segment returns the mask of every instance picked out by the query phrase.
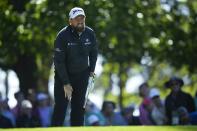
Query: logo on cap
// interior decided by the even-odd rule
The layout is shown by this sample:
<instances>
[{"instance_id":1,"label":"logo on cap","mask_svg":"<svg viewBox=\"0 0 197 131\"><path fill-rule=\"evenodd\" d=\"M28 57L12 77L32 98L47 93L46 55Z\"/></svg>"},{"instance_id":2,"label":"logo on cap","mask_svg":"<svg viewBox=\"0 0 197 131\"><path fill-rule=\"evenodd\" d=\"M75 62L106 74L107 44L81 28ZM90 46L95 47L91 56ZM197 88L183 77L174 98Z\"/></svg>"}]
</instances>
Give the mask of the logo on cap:
<instances>
[{"instance_id":1,"label":"logo on cap","mask_svg":"<svg viewBox=\"0 0 197 131\"><path fill-rule=\"evenodd\" d=\"M83 12L82 10L81 10L74 10L73 12L73 16L76 12L80 12L78 11Z\"/></svg>"}]
</instances>

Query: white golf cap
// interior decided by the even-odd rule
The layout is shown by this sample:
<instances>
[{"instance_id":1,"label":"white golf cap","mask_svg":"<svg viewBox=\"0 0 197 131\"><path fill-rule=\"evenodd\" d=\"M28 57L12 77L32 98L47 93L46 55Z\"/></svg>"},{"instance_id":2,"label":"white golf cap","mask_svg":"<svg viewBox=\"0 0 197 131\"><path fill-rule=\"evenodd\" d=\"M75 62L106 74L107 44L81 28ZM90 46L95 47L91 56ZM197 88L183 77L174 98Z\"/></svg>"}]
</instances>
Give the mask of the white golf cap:
<instances>
[{"instance_id":1,"label":"white golf cap","mask_svg":"<svg viewBox=\"0 0 197 131\"><path fill-rule=\"evenodd\" d=\"M80 15L86 16L85 15L85 13L83 9L79 7L75 7L73 8L72 8L69 14L69 18L72 19Z\"/></svg>"},{"instance_id":2,"label":"white golf cap","mask_svg":"<svg viewBox=\"0 0 197 131\"><path fill-rule=\"evenodd\" d=\"M152 98L156 96L160 96L160 93L158 89L156 88L152 88L150 91L149 97Z\"/></svg>"}]
</instances>

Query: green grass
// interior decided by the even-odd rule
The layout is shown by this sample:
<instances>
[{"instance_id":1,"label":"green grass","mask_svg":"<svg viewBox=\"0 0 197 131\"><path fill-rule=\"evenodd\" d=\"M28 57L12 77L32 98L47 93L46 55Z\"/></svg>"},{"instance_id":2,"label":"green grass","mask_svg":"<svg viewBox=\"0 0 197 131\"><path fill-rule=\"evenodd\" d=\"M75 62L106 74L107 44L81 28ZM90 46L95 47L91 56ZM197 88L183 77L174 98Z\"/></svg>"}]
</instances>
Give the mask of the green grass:
<instances>
[{"instance_id":1,"label":"green grass","mask_svg":"<svg viewBox=\"0 0 197 131\"><path fill-rule=\"evenodd\" d=\"M3 131L197 131L197 126L120 126L110 126L106 127L61 127L55 128L57 127L47 128L21 128L5 129L0 129L0 131L2 130Z\"/></svg>"}]
</instances>

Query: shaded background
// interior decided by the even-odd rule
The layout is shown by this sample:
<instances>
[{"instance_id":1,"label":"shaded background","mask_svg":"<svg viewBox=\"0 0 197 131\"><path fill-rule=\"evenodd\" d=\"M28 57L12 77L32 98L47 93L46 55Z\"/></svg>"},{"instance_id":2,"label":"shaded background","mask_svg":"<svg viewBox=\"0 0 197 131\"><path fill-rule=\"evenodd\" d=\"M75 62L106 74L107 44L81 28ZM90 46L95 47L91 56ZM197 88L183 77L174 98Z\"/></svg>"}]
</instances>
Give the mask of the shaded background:
<instances>
[{"instance_id":1,"label":"shaded background","mask_svg":"<svg viewBox=\"0 0 197 131\"><path fill-rule=\"evenodd\" d=\"M119 107L133 103L139 103L140 99L138 96L138 86L143 82L147 80L151 87L156 87L160 89L162 98L168 94L169 90L164 88L164 83L172 76L178 76L184 79L185 85L182 89L194 96L197 89L197 52L197 1L193 0L0 0L0 81L0 89L4 98L10 94L11 98L14 92L20 89L26 96L29 88L37 91L52 92L53 88L53 43L57 33L62 28L68 24L68 14L71 8L78 6L82 7L85 11L87 17L86 24L95 30L99 44L99 58L96 69L97 75L94 93L89 97L93 100L97 100L101 104L103 100L112 100L118 102ZM14 106L12 101L10 104Z\"/></svg>"}]
</instances>

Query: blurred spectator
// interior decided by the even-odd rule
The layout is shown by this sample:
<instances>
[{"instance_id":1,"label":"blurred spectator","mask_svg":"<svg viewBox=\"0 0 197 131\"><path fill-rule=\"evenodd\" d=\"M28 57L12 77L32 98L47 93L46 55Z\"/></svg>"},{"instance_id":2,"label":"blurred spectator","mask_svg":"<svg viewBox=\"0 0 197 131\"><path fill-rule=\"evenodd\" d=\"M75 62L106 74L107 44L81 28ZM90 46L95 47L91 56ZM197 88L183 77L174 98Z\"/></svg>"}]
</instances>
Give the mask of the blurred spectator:
<instances>
[{"instance_id":1,"label":"blurred spectator","mask_svg":"<svg viewBox=\"0 0 197 131\"><path fill-rule=\"evenodd\" d=\"M189 113L190 121L192 125L197 125L197 111L191 113Z\"/></svg>"},{"instance_id":2,"label":"blurred spectator","mask_svg":"<svg viewBox=\"0 0 197 131\"><path fill-rule=\"evenodd\" d=\"M179 118L178 121L179 119L179 125L197 125L197 112L195 112L189 113L186 108L182 106L183 107L179 107L177 110Z\"/></svg>"},{"instance_id":3,"label":"blurred spectator","mask_svg":"<svg viewBox=\"0 0 197 131\"><path fill-rule=\"evenodd\" d=\"M2 115L10 120L13 127L16 125L15 117L14 116L9 107L8 103L8 99L1 99L0 102L0 111L1 115Z\"/></svg>"},{"instance_id":4,"label":"blurred spectator","mask_svg":"<svg viewBox=\"0 0 197 131\"><path fill-rule=\"evenodd\" d=\"M13 126L10 119L9 119L1 114L1 111L0 113L0 128L12 128Z\"/></svg>"},{"instance_id":5,"label":"blurred spectator","mask_svg":"<svg viewBox=\"0 0 197 131\"><path fill-rule=\"evenodd\" d=\"M186 108L182 106L183 107L179 107L177 110L179 118L178 121L179 119L179 125L191 125L189 114Z\"/></svg>"},{"instance_id":6,"label":"blurred spectator","mask_svg":"<svg viewBox=\"0 0 197 131\"><path fill-rule=\"evenodd\" d=\"M106 123L106 125L127 125L126 121L124 119L120 113L116 112L115 111L115 107L116 107L114 102L110 101L104 101L103 104L102 108L102 112L104 116Z\"/></svg>"},{"instance_id":7,"label":"blurred spectator","mask_svg":"<svg viewBox=\"0 0 197 131\"><path fill-rule=\"evenodd\" d=\"M139 109L140 113L140 118L139 116L140 120L140 123L143 125L153 125L153 123L151 119L150 120L149 111L145 107L143 103L145 103L145 101L148 97L149 99L149 90L148 83L144 82L146 83L142 83L139 87L139 94L141 98L142 96L142 100L143 99L141 104L140 105Z\"/></svg>"},{"instance_id":8,"label":"blurred spectator","mask_svg":"<svg viewBox=\"0 0 197 131\"><path fill-rule=\"evenodd\" d=\"M152 100L152 101L154 104L155 105L151 113L152 118L155 124L158 125L162 125L166 124L167 120L167 119L165 115L165 108L164 104L161 100L160 97L160 93L158 89L156 88L152 88L150 91L150 97Z\"/></svg>"},{"instance_id":9,"label":"blurred spectator","mask_svg":"<svg viewBox=\"0 0 197 131\"><path fill-rule=\"evenodd\" d=\"M16 119L17 117L18 116L21 109L21 104L24 99L24 95L20 90L18 93L17 91L14 95L14 96L17 101L17 105L11 110L15 117Z\"/></svg>"},{"instance_id":10,"label":"blurred spectator","mask_svg":"<svg viewBox=\"0 0 197 131\"><path fill-rule=\"evenodd\" d=\"M1 96L0 98L0 128L10 128L14 126L13 121L11 119L13 118L10 119L9 115L5 112L7 112L7 103L6 105L7 100L4 100Z\"/></svg>"},{"instance_id":11,"label":"blurred spectator","mask_svg":"<svg viewBox=\"0 0 197 131\"><path fill-rule=\"evenodd\" d=\"M93 115L93 114L89 116L87 120L90 126L100 126L99 119L97 115Z\"/></svg>"},{"instance_id":12,"label":"blurred spectator","mask_svg":"<svg viewBox=\"0 0 197 131\"><path fill-rule=\"evenodd\" d=\"M153 125L155 125L155 123L152 117L152 113L155 106L151 99L149 98L145 98L142 104L144 108L148 113L147 116L149 120L152 124Z\"/></svg>"},{"instance_id":13,"label":"blurred spectator","mask_svg":"<svg viewBox=\"0 0 197 131\"><path fill-rule=\"evenodd\" d=\"M38 116L39 118L38 104L37 99L36 101L37 91L36 93L35 89L28 89L28 93L26 97L29 102L30 100L30 102L32 105L32 110L31 108L32 112L33 117L34 116Z\"/></svg>"},{"instance_id":14,"label":"blurred spectator","mask_svg":"<svg viewBox=\"0 0 197 131\"><path fill-rule=\"evenodd\" d=\"M194 101L190 94L186 93L181 90L181 88L184 84L183 80L177 77L171 77L170 80L165 83L165 87L170 88L171 90L170 94L167 97L165 103L166 112L168 120L168 124L172 124L174 125L178 124L177 115L177 109L182 106L186 108L187 109L189 113L195 111L195 108Z\"/></svg>"},{"instance_id":15,"label":"blurred spectator","mask_svg":"<svg viewBox=\"0 0 197 131\"><path fill-rule=\"evenodd\" d=\"M133 114L135 107L136 106L132 105L130 106L129 106L123 109L122 111L122 115L125 120L126 121L128 125L141 125L139 118L140 117L133 116Z\"/></svg>"},{"instance_id":16,"label":"blurred spectator","mask_svg":"<svg viewBox=\"0 0 197 131\"><path fill-rule=\"evenodd\" d=\"M49 127L51 124L51 119L52 113L53 111L49 101L49 96L47 94L43 93L38 93L37 96L38 107L37 107L39 115L41 122L41 126L44 127Z\"/></svg>"},{"instance_id":17,"label":"blurred spectator","mask_svg":"<svg viewBox=\"0 0 197 131\"><path fill-rule=\"evenodd\" d=\"M88 101L86 105L85 112L85 125L90 126L101 126L105 125L105 119L103 115L100 111L95 105L95 104L89 101Z\"/></svg>"},{"instance_id":18,"label":"blurred spectator","mask_svg":"<svg viewBox=\"0 0 197 131\"><path fill-rule=\"evenodd\" d=\"M38 105L36 103L36 91L33 89L28 89L27 100L29 100L33 106L34 109L34 106Z\"/></svg>"},{"instance_id":19,"label":"blurred spectator","mask_svg":"<svg viewBox=\"0 0 197 131\"><path fill-rule=\"evenodd\" d=\"M42 124L40 124L40 121L38 117L38 116L33 115L32 110L32 105L30 101L28 100L23 100L22 103L21 108L21 112L18 114L21 114L17 117L16 122L16 126L19 127L38 127Z\"/></svg>"},{"instance_id":20,"label":"blurred spectator","mask_svg":"<svg viewBox=\"0 0 197 131\"><path fill-rule=\"evenodd\" d=\"M196 91L194 99L195 103L195 109L197 112L197 91Z\"/></svg>"}]
</instances>

